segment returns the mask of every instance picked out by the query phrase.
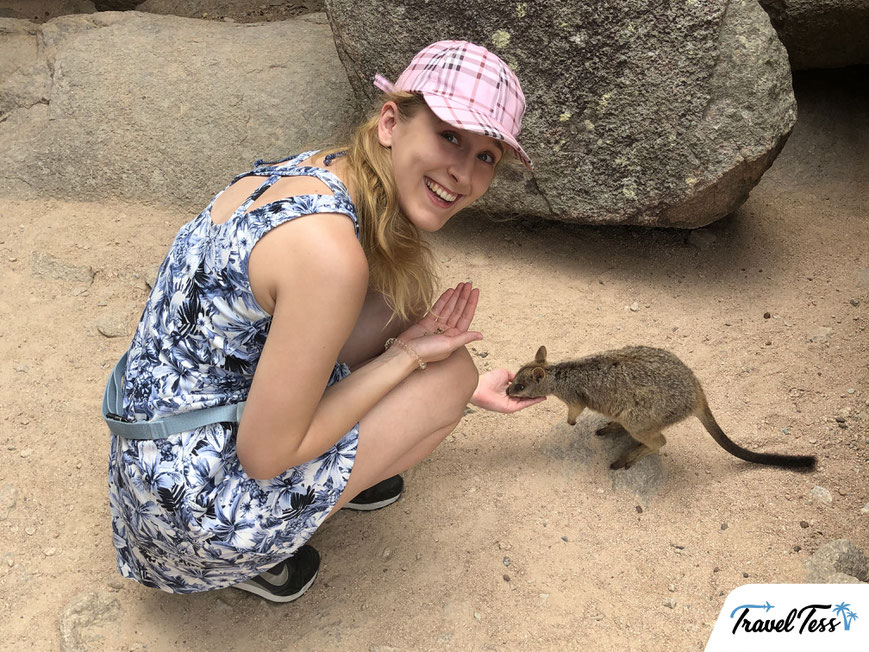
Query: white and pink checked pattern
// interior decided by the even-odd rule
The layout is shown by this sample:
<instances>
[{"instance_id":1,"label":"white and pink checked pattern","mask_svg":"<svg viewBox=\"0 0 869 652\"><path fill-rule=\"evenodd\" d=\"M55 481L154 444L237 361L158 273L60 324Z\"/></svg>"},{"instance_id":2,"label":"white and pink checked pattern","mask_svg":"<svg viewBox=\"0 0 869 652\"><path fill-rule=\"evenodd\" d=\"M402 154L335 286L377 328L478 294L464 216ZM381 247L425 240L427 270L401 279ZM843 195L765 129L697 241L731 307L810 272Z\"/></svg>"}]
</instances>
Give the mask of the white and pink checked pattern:
<instances>
[{"instance_id":1,"label":"white and pink checked pattern","mask_svg":"<svg viewBox=\"0 0 869 652\"><path fill-rule=\"evenodd\" d=\"M533 170L532 162L516 139L521 129L521 122L525 109L525 99L516 75L500 58L482 47L465 41L439 41L421 50L402 73L394 85L379 74L375 76L374 85L386 92L398 90L422 94L432 111L441 119L458 128L495 138L507 143L529 170Z\"/></svg>"}]
</instances>

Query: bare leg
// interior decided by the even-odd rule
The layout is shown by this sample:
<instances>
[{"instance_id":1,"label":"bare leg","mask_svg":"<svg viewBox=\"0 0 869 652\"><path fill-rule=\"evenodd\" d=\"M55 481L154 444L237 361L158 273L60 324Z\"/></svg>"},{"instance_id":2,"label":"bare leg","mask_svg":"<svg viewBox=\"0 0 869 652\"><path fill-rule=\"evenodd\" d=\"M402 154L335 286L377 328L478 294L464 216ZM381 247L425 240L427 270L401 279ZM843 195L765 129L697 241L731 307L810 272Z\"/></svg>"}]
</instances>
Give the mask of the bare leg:
<instances>
[{"instance_id":1,"label":"bare leg","mask_svg":"<svg viewBox=\"0 0 869 652\"><path fill-rule=\"evenodd\" d=\"M657 433L644 433L641 435L631 435L640 442L637 446L629 450L617 460L611 464L610 469L629 469L635 462L644 457L655 452L665 444L667 439L659 432Z\"/></svg>"},{"instance_id":2,"label":"bare leg","mask_svg":"<svg viewBox=\"0 0 869 652\"><path fill-rule=\"evenodd\" d=\"M383 352L383 347L386 340L396 336L408 326L397 319L390 320L392 313L382 295L373 291L369 291L364 302L362 310L350 337L339 354L339 360L347 364L352 370Z\"/></svg>"},{"instance_id":3,"label":"bare leg","mask_svg":"<svg viewBox=\"0 0 869 652\"><path fill-rule=\"evenodd\" d=\"M330 515L335 513L361 491L416 464L430 454L461 420L466 405L476 387L478 374L467 350L463 348L458 350L446 360L431 364L424 370L415 372L391 392L360 421L357 453L348 483Z\"/></svg>"}]
</instances>

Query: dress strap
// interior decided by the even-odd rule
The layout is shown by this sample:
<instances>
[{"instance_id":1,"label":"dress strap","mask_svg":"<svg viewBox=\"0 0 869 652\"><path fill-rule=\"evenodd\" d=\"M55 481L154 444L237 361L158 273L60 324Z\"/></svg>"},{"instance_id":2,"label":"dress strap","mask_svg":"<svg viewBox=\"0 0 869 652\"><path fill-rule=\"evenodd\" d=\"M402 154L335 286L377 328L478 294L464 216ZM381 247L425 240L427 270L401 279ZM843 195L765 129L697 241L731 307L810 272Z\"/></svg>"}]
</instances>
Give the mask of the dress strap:
<instances>
[{"instance_id":1,"label":"dress strap","mask_svg":"<svg viewBox=\"0 0 869 652\"><path fill-rule=\"evenodd\" d=\"M281 175L275 175L271 175L261 184L257 188L234 212L231 219L236 217L245 213L252 203L256 201L261 195L279 179Z\"/></svg>"}]
</instances>

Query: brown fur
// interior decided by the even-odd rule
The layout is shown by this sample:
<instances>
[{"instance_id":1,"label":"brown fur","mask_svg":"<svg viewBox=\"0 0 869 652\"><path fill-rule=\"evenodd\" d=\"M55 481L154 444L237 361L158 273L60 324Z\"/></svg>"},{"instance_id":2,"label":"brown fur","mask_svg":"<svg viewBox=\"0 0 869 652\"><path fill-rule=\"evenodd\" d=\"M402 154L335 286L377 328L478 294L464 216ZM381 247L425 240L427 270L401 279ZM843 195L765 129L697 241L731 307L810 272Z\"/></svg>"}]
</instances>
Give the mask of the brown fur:
<instances>
[{"instance_id":1,"label":"brown fur","mask_svg":"<svg viewBox=\"0 0 869 652\"><path fill-rule=\"evenodd\" d=\"M692 416L696 416L719 445L735 456L747 461L789 468L813 469L816 463L816 457L758 453L742 448L727 437L713 417L700 384L694 374L679 358L666 350L640 346L626 347L556 364L547 364L546 348L541 346L532 362L520 368L506 393L514 397L534 397L554 395L568 405L568 423L574 425L581 412L587 407L610 418L612 422L598 430L597 434L604 435L625 431L640 444L611 464L612 469L628 468L639 459L660 449L666 442L661 430Z\"/></svg>"}]
</instances>

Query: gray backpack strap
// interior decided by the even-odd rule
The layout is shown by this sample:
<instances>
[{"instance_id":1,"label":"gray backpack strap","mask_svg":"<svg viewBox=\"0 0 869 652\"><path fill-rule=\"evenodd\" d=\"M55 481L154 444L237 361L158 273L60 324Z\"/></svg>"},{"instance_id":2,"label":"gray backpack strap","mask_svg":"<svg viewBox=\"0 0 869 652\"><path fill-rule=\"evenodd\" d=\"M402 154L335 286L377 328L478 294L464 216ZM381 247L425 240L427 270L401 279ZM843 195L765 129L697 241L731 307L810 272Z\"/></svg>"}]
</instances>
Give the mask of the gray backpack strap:
<instances>
[{"instance_id":1,"label":"gray backpack strap","mask_svg":"<svg viewBox=\"0 0 869 652\"><path fill-rule=\"evenodd\" d=\"M165 438L173 434L197 428L205 425L222 422L239 423L246 402L200 409L148 421L129 421L120 416L123 410L123 396L124 378L128 354L126 352L115 366L108 380L102 402L102 415L112 434L129 439L150 440Z\"/></svg>"}]
</instances>

